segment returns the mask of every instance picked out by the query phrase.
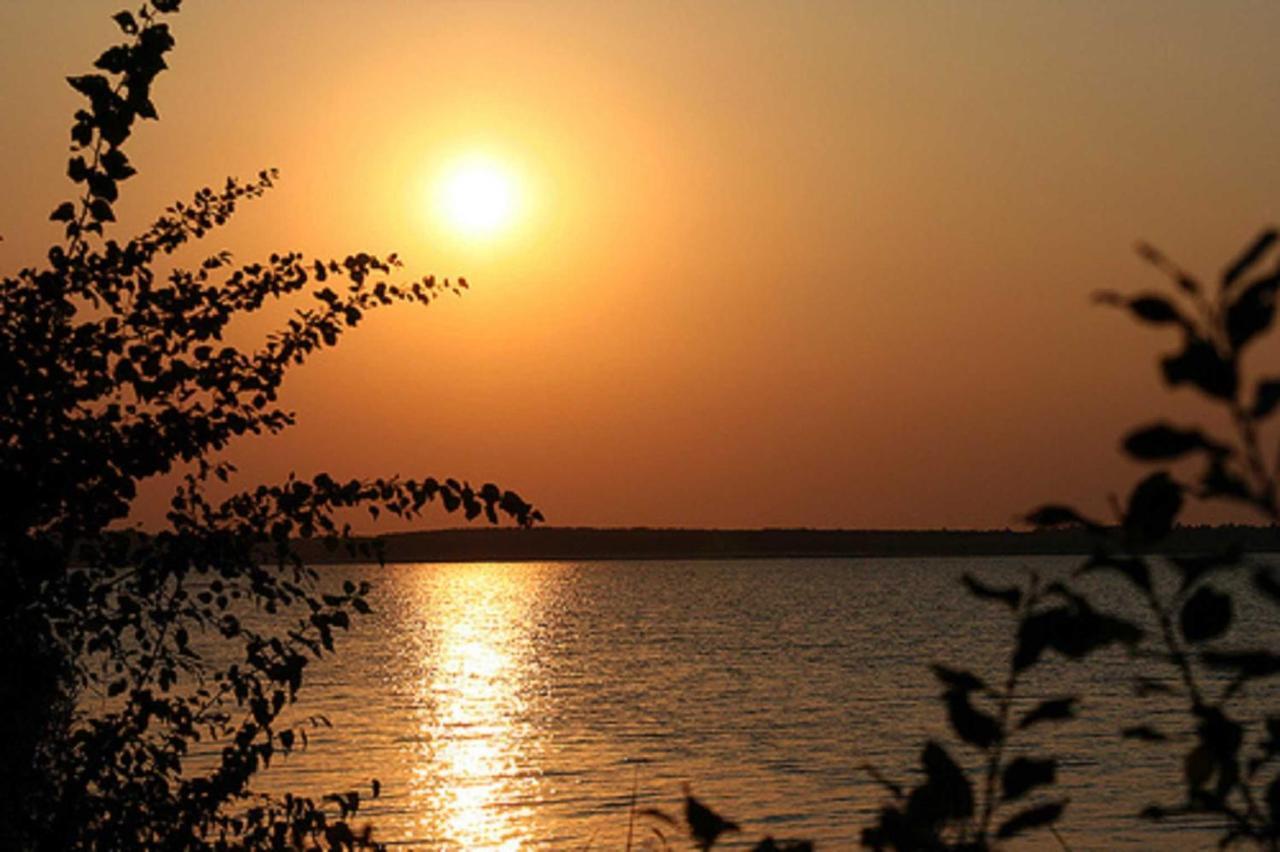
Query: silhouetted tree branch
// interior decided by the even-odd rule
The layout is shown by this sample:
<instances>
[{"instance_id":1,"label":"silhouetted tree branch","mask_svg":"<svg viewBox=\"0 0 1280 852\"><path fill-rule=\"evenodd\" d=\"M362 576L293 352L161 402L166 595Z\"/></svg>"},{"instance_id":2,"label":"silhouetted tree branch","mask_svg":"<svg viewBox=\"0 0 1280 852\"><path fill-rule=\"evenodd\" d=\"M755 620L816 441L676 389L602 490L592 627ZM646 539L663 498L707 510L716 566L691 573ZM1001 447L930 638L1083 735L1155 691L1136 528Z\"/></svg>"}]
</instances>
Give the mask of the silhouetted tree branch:
<instances>
[{"instance_id":1,"label":"silhouetted tree branch","mask_svg":"<svg viewBox=\"0 0 1280 852\"><path fill-rule=\"evenodd\" d=\"M1161 420L1132 431L1122 441L1123 450L1134 459L1160 464L1200 461L1199 474L1185 482L1166 468L1139 481L1111 527L1063 505L1045 505L1027 516L1035 526L1079 525L1096 534L1096 551L1074 576L1104 571L1120 576L1150 618L1150 628L1098 612L1074 583L1053 583L1037 594L1034 578L1028 590L996 590L968 577L969 592L1016 607L1022 601L1056 597L1067 605L1019 616L1011 657L1015 671L1033 667L1047 648L1081 661L1116 640L1135 649L1135 659L1171 666L1185 704L1192 744L1182 757L1182 778L1161 779L1175 800L1146 806L1140 816L1162 821L1187 816L1217 818L1220 845L1246 843L1273 850L1280 847L1280 713L1267 713L1253 731L1235 713L1234 701L1251 682L1280 675L1280 656L1255 636L1231 634L1236 606L1231 592L1215 581L1225 572L1251 572L1253 587L1270 606L1280 606L1280 583L1271 567L1254 563L1235 545L1195 556L1156 556L1189 500L1229 501L1249 508L1270 525L1280 521L1276 498L1280 448L1269 461L1261 430L1280 405L1280 380L1255 379L1251 392L1244 368L1246 349L1274 324L1280 263L1259 271L1278 237L1268 228L1227 267L1215 295L1157 250L1142 244L1138 253L1172 279L1174 295L1099 293L1097 301L1124 309L1142 322L1179 330L1182 348L1160 360L1163 379L1170 387L1188 386L1225 411L1232 433L1224 437ZM983 819L972 829L972 785L962 770L933 742L925 751L925 781L908 796L891 785L893 800L863 835L864 845L879 849L982 849L1031 827L1050 827L1062 814L1065 801L1040 805L1010 819L991 837L987 815L1002 742L1010 735L1004 711L995 719L974 714L956 701L956 689L979 690L982 682L973 673L944 670L950 723L958 738L988 753ZM1179 748L1172 734L1146 722L1127 726L1120 734L1129 742ZM1056 782L1052 763L1024 764L1017 771L1046 785ZM1133 677L1138 696L1168 692L1170 688L1140 672ZM1051 718L1066 718L1083 696L1069 696L1048 703ZM1004 769L1006 787L1017 760ZM1001 698L1008 698L1017 679L1011 679Z\"/></svg>"},{"instance_id":2,"label":"silhouetted tree branch","mask_svg":"<svg viewBox=\"0 0 1280 852\"><path fill-rule=\"evenodd\" d=\"M296 700L308 662L334 652L336 635L369 609L366 583L328 588L291 548L297 538L323 537L332 546L352 546L342 513L354 508L412 519L432 504L471 518L533 524L541 515L512 491L445 478L336 480L325 474L255 487L216 501L208 495L211 480L228 481L236 469L217 456L241 435L278 433L295 423L295 414L278 406L278 393L290 369L336 343L370 311L402 302L428 306L441 292L458 292L466 282L394 281L399 259L359 253L340 259L311 259L290 251L236 267L227 251L214 251L193 267L156 265L226 223L241 202L259 198L274 185L275 172L198 191L190 202L173 204L144 233L120 243L108 237L120 186L136 172L123 150L138 120L158 117L149 92L175 42L165 21L180 0L154 0L113 17L125 38L98 57L97 72L68 79L87 102L75 115L68 174L80 194L51 213L64 227L64 243L49 249L46 266L19 270L0 285L0 623L0 844L7 848L349 847L373 842L347 824L360 807L360 794L348 791L320 800L252 795L248 784L258 769L306 744L308 725L282 725L281 713ZM162 531L149 535L112 531L128 515L142 480L181 472ZM315 300L252 350L222 340L230 322L300 293ZM197 768L189 757L198 740L218 744L218 758ZM272 615L266 626L249 627L240 618L254 609ZM200 648L210 640L240 651L213 655Z\"/></svg>"}]
</instances>

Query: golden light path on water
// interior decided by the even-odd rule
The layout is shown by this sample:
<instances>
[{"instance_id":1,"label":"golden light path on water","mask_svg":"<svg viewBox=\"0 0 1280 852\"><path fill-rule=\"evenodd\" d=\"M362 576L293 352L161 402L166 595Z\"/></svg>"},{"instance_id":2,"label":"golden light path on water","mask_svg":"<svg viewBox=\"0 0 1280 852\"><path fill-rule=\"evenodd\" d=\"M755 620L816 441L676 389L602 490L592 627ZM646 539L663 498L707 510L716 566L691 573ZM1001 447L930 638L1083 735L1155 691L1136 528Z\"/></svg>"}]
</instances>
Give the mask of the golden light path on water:
<instances>
[{"instance_id":1,"label":"golden light path on water","mask_svg":"<svg viewBox=\"0 0 1280 852\"><path fill-rule=\"evenodd\" d=\"M341 650L308 672L310 696L300 714L324 714L334 726L314 728L310 748L272 765L260 788L311 795L358 789L364 796L355 827L371 822L377 839L404 850L615 849L628 837L632 789L642 817L652 807L679 816L684 782L743 825L743 843L765 836L814 839L822 849L851 849L885 801L885 792L864 767L890 772L918 766L922 739L943 736L948 722L927 667L932 660L986 674L1008 666L1008 622L975 617L959 578L969 572L1009 585L1025 575L1027 559L982 557L959 559L779 560L710 562L441 564L328 567L331 582L374 580L370 618L355 623ZM1203 823L1155 825L1133 819L1142 806L1168 798L1164 779L1182 777L1181 754L1118 747L1117 731L1132 722L1134 659L1117 649L1084 667L1056 659L1025 684L1024 706L1066 694L1089 696L1079 718L1044 731L1037 742L1062 758L1062 797L1072 800L1062 836L1075 849L1203 849L1215 845ZM1274 643L1280 625L1261 600L1239 610L1243 635ZM1142 715L1166 728L1186 711L1172 695L1144 699ZM1258 719L1276 702L1277 687L1270 683L1241 699L1243 711ZM1036 557L1029 564L1046 577L1065 576L1079 567L1076 557ZM1138 659L1141 676L1168 685L1178 678L1166 666ZM1106 592L1111 578L1096 577L1094 592ZM380 796L366 797L372 778L380 780Z\"/></svg>"},{"instance_id":2,"label":"golden light path on water","mask_svg":"<svg viewBox=\"0 0 1280 852\"><path fill-rule=\"evenodd\" d=\"M419 815L416 834L452 848L479 849L517 849L531 809L526 803L537 801L538 780L524 751L532 738L525 719L523 690L530 646L524 630L528 610L535 598L519 573L507 566L477 564L453 566L429 579L430 591L423 596L423 621L433 626L432 659L419 682L419 720L409 788L410 809Z\"/></svg>"}]
</instances>

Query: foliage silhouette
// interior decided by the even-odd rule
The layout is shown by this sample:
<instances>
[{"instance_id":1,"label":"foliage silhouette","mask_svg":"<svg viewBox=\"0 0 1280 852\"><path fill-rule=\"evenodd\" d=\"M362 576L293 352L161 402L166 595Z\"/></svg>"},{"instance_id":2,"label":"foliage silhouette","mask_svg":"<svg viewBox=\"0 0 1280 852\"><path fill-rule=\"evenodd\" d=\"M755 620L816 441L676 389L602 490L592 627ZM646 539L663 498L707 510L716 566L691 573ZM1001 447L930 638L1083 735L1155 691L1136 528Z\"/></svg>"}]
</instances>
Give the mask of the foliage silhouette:
<instances>
[{"instance_id":1,"label":"foliage silhouette","mask_svg":"<svg viewBox=\"0 0 1280 852\"><path fill-rule=\"evenodd\" d=\"M1251 731L1232 704L1253 681L1280 674L1280 655L1253 636L1230 637L1237 606L1230 591L1214 581L1227 572L1249 571L1254 588L1269 606L1280 606L1280 577L1233 546L1194 556L1157 555L1188 500L1229 501L1252 508L1270 526L1280 522L1277 501L1280 449L1268 456L1259 434L1280 403L1280 379L1248 379L1243 368L1246 349L1273 326L1280 265L1257 272L1276 242L1276 230L1265 230L1225 270L1215 294L1152 247L1140 245L1139 254L1173 280L1175 293L1098 294L1097 301L1124 309L1143 323L1177 328L1182 348L1160 360L1163 379L1170 387L1189 386L1226 412L1233 433L1224 437L1160 421L1135 429L1123 439L1122 449L1133 458L1152 463L1199 462L1199 470L1188 480L1161 469L1139 481L1112 525L1088 518L1068 506L1046 505L1029 514L1028 521L1037 526L1080 525L1096 534L1096 550L1074 577L1105 570L1119 575L1148 615L1144 625L1098 612L1071 580L1040 586L1033 575L1025 588L995 589L966 576L969 593L1010 607L1017 615L1006 687L992 692L974 673L935 667L953 734L984 756L984 770L974 779L938 743L930 742L923 753L924 780L909 793L885 781L892 799L862 836L863 845L876 849L983 850L1027 830L1051 827L1064 814L1065 799L1046 800L993 825L993 811L1037 788L1050 788L1057 780L1054 758L1002 759L1003 747L1014 734L1048 719L1069 719L1082 696L1067 696L1042 703L1012 726L1007 713L1016 685L1051 651L1075 661L1117 641L1175 670L1192 743L1185 748L1173 733L1142 721L1119 732L1123 738L1157 747L1184 749L1182 778L1160 780L1176 798L1144 807L1141 817L1160 821L1193 815L1215 821L1221 846L1245 843L1272 850L1280 848L1280 712L1268 713ZM1168 690L1162 683L1135 673L1138 697ZM985 695L996 705L994 715L970 705L970 695ZM1252 644L1220 644L1229 637Z\"/></svg>"},{"instance_id":2,"label":"foliage silhouette","mask_svg":"<svg viewBox=\"0 0 1280 852\"><path fill-rule=\"evenodd\" d=\"M677 834L684 834L699 849L705 852L713 847L722 836L741 833L742 828L696 798L686 783L681 820L658 808L636 808L636 792L633 788L626 841L624 848L628 852L637 848L658 848L670 850ZM806 841L775 840L772 836L766 836L752 847L753 852L813 852L813 843ZM638 845L635 839L637 822L641 821L643 841Z\"/></svg>"},{"instance_id":3,"label":"foliage silhouette","mask_svg":"<svg viewBox=\"0 0 1280 852\"><path fill-rule=\"evenodd\" d=\"M234 468L217 457L238 435L279 433L296 421L276 400L286 373L320 349L332 346L370 310L402 302L423 305L467 285L428 278L404 284L391 281L398 259L359 253L340 259L310 259L291 251L239 266L227 252L213 252L192 267L170 266L172 256L225 223L239 206L272 188L275 172L198 191L190 202L170 206L144 233L122 242L106 238L122 183L136 172L124 149L138 120L158 118L149 91L175 42L166 22L181 0L152 0L113 17L125 39L97 58L96 72L68 79L87 104L75 112L68 175L81 194L52 211L66 238L47 252L47 265L6 276L0 289L0 566L5 580L0 602L0 839L3 848L347 848L372 842L349 824L363 802L360 792L345 791L323 798L255 795L248 786L256 771L306 745L308 723L285 725L280 716L295 701L309 661L333 652L336 634L369 609L366 584L330 588L295 554L290 541L318 536L339 547L349 532L338 514L353 507L413 518L430 503L496 523L501 515L528 526L541 516L514 492L444 478L337 481L324 473L211 499L211 480L229 481ZM141 480L169 473L181 474L162 532L149 536L112 531L128 514ZM315 301L252 351L222 341L229 323L288 296L309 294ZM203 766L190 760L195 743L215 744L219 753ZM272 616L263 623L241 619L254 610Z\"/></svg>"},{"instance_id":4,"label":"foliage silhouette","mask_svg":"<svg viewBox=\"0 0 1280 852\"><path fill-rule=\"evenodd\" d=\"M1013 711L1019 688L1050 655L1081 663L1101 649L1117 645L1130 649L1133 659L1156 660L1174 670L1192 744L1140 717L1117 734L1134 744L1183 750L1181 778L1157 779L1175 799L1144 806L1137 816L1156 821L1191 817L1212 820L1221 846L1244 844L1280 850L1280 711L1271 711L1252 723L1235 715L1235 702L1253 682L1280 675L1280 653L1260 644L1262 637L1231 634L1238 606L1230 590L1215 582L1228 572L1247 572L1254 591L1268 607L1280 607L1280 575L1230 543L1210 553L1159 555L1188 501L1229 501L1249 508L1274 531L1280 520L1280 446L1268 456L1260 432L1280 406L1280 377L1249 378L1244 371L1245 350L1274 325L1280 258L1258 271L1277 243L1277 231L1268 228L1224 270L1216 295L1150 245L1139 245L1139 254L1173 281L1174 295L1098 293L1098 302L1125 309L1143 323L1177 328L1182 348L1160 360L1162 377L1169 387L1188 385L1226 413L1232 434L1221 436L1159 420L1126 434L1121 448L1134 459L1154 463L1199 462L1199 470L1189 480L1160 469L1139 481L1110 525L1067 506L1050 503L1031 512L1026 520L1037 527L1078 526L1094 534L1096 550L1069 580L1044 583L1032 573L1023 586L996 587L968 574L961 579L971 596L1009 610L1013 623L1008 666L998 687L971 671L933 665L952 735L978 757L976 771L967 770L940 741L929 740L921 751L920 781L909 788L867 767L889 795L874 824L862 830L861 845L878 850L980 852L1030 832L1045 831L1065 847L1054 826L1065 814L1069 800L1051 791L1059 779L1057 756L1031 754L1020 740L1018 757L1008 758L1009 745L1048 722L1069 722L1087 696L1069 695L1045 699L1015 718ZM1094 607L1075 579L1101 570L1118 575L1146 613L1144 625ZM728 821L688 796L688 831L701 849L712 846ZM1137 699L1171 691L1165 683L1136 671L1133 677Z\"/></svg>"},{"instance_id":5,"label":"foliage silhouette","mask_svg":"<svg viewBox=\"0 0 1280 852\"><path fill-rule=\"evenodd\" d=\"M1009 609L1015 620L1015 646L1001 685L992 687L974 673L935 665L933 671L943 690L941 697L956 738L979 753L983 770L972 779L939 741L928 741L921 756L924 780L909 792L871 770L892 798L881 811L876 825L863 831L862 844L873 848L978 850L1038 828L1048 828L1064 813L1066 799L1049 800L1037 795L1030 804L1025 797L1057 781L1057 757L1021 755L1008 760L1009 743L1032 728L1073 718L1078 700L1074 695L1043 700L1015 718L1013 711L1019 688L1048 651L1070 659L1081 659L1099 649L1118 643L1132 645L1141 639L1141 631L1129 623L1097 612L1086 600L1059 582L1042 585L1034 574L1024 587L993 588L966 574L963 581L972 595Z\"/></svg>"}]
</instances>

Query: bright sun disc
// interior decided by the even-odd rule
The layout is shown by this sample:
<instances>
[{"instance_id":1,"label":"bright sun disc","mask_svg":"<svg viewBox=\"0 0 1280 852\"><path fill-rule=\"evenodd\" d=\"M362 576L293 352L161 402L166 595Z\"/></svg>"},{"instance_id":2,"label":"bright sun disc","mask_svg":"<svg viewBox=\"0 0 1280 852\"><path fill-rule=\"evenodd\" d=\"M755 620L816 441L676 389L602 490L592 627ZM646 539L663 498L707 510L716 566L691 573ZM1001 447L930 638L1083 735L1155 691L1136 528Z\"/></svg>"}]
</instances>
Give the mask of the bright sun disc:
<instances>
[{"instance_id":1,"label":"bright sun disc","mask_svg":"<svg viewBox=\"0 0 1280 852\"><path fill-rule=\"evenodd\" d=\"M483 158L471 158L455 164L447 170L440 185L439 201L442 217L451 227L468 236L483 236L495 234L509 224L515 209L515 188L509 173L499 164Z\"/></svg>"}]
</instances>

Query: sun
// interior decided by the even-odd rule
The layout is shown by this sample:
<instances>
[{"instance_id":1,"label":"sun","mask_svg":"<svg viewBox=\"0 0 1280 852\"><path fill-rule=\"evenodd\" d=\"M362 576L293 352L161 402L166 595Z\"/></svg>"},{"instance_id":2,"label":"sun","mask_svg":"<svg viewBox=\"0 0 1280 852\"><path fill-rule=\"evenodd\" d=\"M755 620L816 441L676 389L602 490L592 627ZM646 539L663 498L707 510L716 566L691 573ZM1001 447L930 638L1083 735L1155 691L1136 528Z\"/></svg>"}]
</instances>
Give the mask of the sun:
<instances>
[{"instance_id":1,"label":"sun","mask_svg":"<svg viewBox=\"0 0 1280 852\"><path fill-rule=\"evenodd\" d=\"M439 217L451 229L463 236L473 238L494 236L508 229L514 220L518 203L518 196L516 182L510 170L500 161L481 155L470 155L452 162L443 170L435 191L435 204Z\"/></svg>"}]
</instances>

